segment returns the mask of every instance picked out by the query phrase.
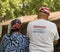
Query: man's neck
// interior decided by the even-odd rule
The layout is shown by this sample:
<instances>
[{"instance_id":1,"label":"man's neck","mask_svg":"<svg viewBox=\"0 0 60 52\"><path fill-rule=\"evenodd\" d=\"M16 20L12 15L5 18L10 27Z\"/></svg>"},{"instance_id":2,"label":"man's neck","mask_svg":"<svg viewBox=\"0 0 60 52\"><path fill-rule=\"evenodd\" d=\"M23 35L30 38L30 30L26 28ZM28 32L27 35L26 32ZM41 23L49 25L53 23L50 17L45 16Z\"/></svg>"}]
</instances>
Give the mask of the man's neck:
<instances>
[{"instance_id":1,"label":"man's neck","mask_svg":"<svg viewBox=\"0 0 60 52\"><path fill-rule=\"evenodd\" d=\"M42 19L49 20L47 18L39 18L37 19Z\"/></svg>"}]
</instances>

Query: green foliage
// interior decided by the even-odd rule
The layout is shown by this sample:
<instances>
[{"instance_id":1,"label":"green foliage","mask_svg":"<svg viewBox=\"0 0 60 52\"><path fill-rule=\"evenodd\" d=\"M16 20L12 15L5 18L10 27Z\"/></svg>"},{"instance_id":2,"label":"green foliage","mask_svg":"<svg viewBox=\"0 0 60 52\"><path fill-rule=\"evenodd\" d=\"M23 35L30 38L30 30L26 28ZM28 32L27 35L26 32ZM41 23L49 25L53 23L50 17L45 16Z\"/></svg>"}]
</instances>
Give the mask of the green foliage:
<instances>
[{"instance_id":1,"label":"green foliage","mask_svg":"<svg viewBox=\"0 0 60 52\"><path fill-rule=\"evenodd\" d=\"M41 6L45 6L50 8L52 12L53 11L60 11L60 6L59 8L60 4L60 0L29 0L31 1L27 4L26 9L26 13L31 14L36 14L38 10L39 7ZM28 9L27 10L27 8L28 8Z\"/></svg>"},{"instance_id":2,"label":"green foliage","mask_svg":"<svg viewBox=\"0 0 60 52\"><path fill-rule=\"evenodd\" d=\"M13 19L11 18L16 18L23 15L29 15L36 14L38 10L39 7L41 6L45 6L50 8L52 12L53 11L60 11L60 0L0 0L0 19L3 15L6 19L4 20Z\"/></svg>"},{"instance_id":3,"label":"green foliage","mask_svg":"<svg viewBox=\"0 0 60 52\"><path fill-rule=\"evenodd\" d=\"M17 0L0 0L0 17L4 16L6 19L5 20L11 19L16 17L20 16L20 10L21 12L20 8L19 3L20 5L20 0L15 1Z\"/></svg>"}]
</instances>

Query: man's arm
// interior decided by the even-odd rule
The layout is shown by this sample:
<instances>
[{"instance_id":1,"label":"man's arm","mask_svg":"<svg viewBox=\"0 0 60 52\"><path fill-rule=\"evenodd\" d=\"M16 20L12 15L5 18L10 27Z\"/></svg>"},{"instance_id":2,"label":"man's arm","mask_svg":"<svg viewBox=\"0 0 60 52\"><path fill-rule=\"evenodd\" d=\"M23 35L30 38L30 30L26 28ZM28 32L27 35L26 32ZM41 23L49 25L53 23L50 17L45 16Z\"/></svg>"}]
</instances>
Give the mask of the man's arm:
<instances>
[{"instance_id":1,"label":"man's arm","mask_svg":"<svg viewBox=\"0 0 60 52\"><path fill-rule=\"evenodd\" d=\"M59 44L58 43L58 40L56 40L52 43L55 45Z\"/></svg>"}]
</instances>

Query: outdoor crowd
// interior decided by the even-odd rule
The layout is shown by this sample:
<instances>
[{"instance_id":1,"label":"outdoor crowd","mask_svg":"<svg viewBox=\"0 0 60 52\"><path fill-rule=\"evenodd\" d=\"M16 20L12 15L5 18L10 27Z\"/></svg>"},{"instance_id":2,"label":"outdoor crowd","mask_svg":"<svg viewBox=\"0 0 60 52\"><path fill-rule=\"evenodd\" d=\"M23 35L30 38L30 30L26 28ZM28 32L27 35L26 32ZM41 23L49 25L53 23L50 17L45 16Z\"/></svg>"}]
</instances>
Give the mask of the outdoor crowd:
<instances>
[{"instance_id":1,"label":"outdoor crowd","mask_svg":"<svg viewBox=\"0 0 60 52\"><path fill-rule=\"evenodd\" d=\"M2 39L1 42L0 48L0 52L54 52L54 45L58 44L59 36L56 24L48 20L48 18L50 15L50 9L47 7L43 7L43 6L39 8L37 14L37 19L28 23L27 27L27 31L26 35L25 35L21 33L20 34L20 30L22 26L22 25L21 21L19 19L15 19L12 21L11 21L10 25L11 23L10 32L10 33L5 34Z\"/></svg>"}]
</instances>

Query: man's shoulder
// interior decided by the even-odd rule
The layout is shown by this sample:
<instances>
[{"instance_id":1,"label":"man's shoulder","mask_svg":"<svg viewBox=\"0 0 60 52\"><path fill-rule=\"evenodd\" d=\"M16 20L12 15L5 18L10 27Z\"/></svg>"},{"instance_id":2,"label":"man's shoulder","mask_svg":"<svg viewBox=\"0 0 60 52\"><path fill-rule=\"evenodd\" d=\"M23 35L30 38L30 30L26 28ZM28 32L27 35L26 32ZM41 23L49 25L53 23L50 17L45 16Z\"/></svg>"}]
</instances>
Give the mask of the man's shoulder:
<instances>
[{"instance_id":1,"label":"man's shoulder","mask_svg":"<svg viewBox=\"0 0 60 52\"><path fill-rule=\"evenodd\" d=\"M34 23L38 21L36 20L29 22L28 25L32 25Z\"/></svg>"},{"instance_id":2,"label":"man's shoulder","mask_svg":"<svg viewBox=\"0 0 60 52\"><path fill-rule=\"evenodd\" d=\"M50 21L48 21L48 23L54 26L56 26L56 24L54 22Z\"/></svg>"},{"instance_id":3,"label":"man's shoulder","mask_svg":"<svg viewBox=\"0 0 60 52\"><path fill-rule=\"evenodd\" d=\"M24 34L19 34L18 36L22 38L29 38Z\"/></svg>"},{"instance_id":4,"label":"man's shoulder","mask_svg":"<svg viewBox=\"0 0 60 52\"><path fill-rule=\"evenodd\" d=\"M7 33L3 36L3 39L8 39L8 38L10 35L11 34Z\"/></svg>"}]
</instances>

